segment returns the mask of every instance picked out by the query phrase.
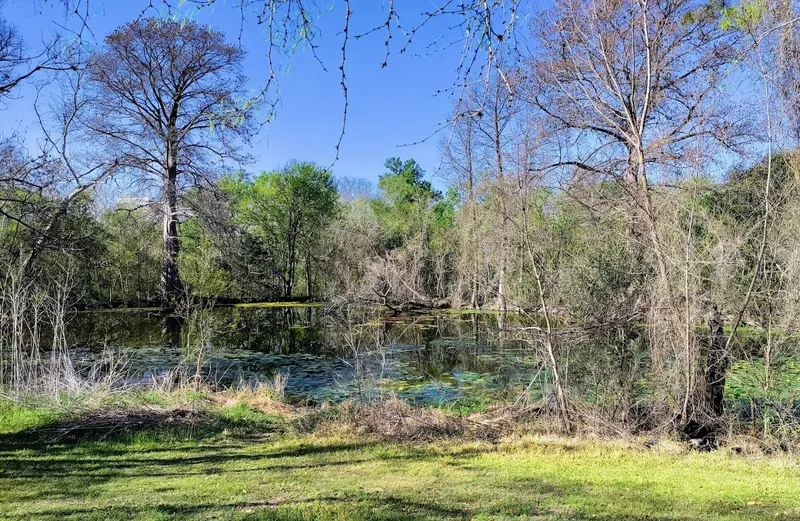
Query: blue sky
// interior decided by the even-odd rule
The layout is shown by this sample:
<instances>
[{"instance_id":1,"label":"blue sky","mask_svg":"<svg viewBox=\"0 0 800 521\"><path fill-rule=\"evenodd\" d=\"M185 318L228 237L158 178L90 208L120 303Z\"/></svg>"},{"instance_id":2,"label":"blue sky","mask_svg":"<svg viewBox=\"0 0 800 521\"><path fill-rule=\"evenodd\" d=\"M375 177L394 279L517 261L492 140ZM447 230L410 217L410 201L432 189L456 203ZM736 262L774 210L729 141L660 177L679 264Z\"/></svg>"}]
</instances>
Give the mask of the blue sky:
<instances>
[{"instance_id":1,"label":"blue sky","mask_svg":"<svg viewBox=\"0 0 800 521\"><path fill-rule=\"evenodd\" d=\"M432 178L440 164L439 144L446 132L414 146L398 146L423 140L445 122L454 102L452 95L435 93L451 87L456 78L455 70L460 57L460 49L457 45L431 52L427 47L435 35L445 33L454 19L438 21L419 34L409 53L390 55L388 67L382 69L385 31L348 42L347 63L349 102L346 133L334 172L338 176L359 177L375 182L382 173L385 159L392 156L416 159ZM342 122L343 101L339 73L343 3L335 0L319 0L316 23L321 33L319 55L329 72L324 71L309 50L301 50L283 62L286 72L280 75L280 100L276 119L264 127L252 148L258 161L246 169L255 172L272 169L293 159L315 161L324 166L332 164ZM2 15L17 26L31 49L37 48L37 43L57 31L60 24L75 27L76 18L65 16L64 9L54 7L44 0L6 0ZM92 0L89 26L97 43L111 30L135 18L148 0ZM267 77L265 35L257 25L245 26L243 44L248 52L245 67L253 88L258 88ZM238 38L240 19L233 0L219 0L215 7L199 11L185 3L183 9L198 21L211 24L226 33L231 42ZM36 132L31 117L29 89L2 112L2 132L7 135L13 130L28 130L30 136ZM351 34L361 33L381 23L386 3L379 0L352 0ZM408 0L401 6L405 24L412 25L415 17L433 4L429 0ZM395 42L400 44L400 35L395 31Z\"/></svg>"}]
</instances>

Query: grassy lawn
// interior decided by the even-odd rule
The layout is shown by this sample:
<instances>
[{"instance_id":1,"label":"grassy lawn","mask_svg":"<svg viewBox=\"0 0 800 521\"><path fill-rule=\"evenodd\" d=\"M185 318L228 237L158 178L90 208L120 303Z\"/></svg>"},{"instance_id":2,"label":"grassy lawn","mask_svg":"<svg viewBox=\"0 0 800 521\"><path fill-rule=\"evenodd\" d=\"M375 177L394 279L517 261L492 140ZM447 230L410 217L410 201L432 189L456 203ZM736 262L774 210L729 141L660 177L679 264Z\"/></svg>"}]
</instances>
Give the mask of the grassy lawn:
<instances>
[{"instance_id":1,"label":"grassy lawn","mask_svg":"<svg viewBox=\"0 0 800 521\"><path fill-rule=\"evenodd\" d=\"M452 441L432 443L398 443L348 435L288 435L281 415L262 413L245 404L219 407L198 426L136 431L103 440L42 445L28 428L47 429L60 419L56 413L7 405L0 407L0 519L60 520L65 519L128 520L146 519L393 520L427 519L442 520L719 520L800 519L800 461L787 456L754 458L723 453L696 453L670 448L636 449L617 443L558 441L542 438L520 438L499 443Z\"/></svg>"},{"instance_id":2,"label":"grassy lawn","mask_svg":"<svg viewBox=\"0 0 800 521\"><path fill-rule=\"evenodd\" d=\"M168 436L147 435L116 442L98 442L34 448L0 447L0 519L278 519L386 519L509 519L556 520L579 519L747 520L760 519L800 519L800 473L796 462L776 460L754 461L722 454L670 454L604 445L523 440L498 445L458 443L411 445L332 437L289 437L277 434L273 440L249 441L223 439L188 441Z\"/></svg>"}]
</instances>

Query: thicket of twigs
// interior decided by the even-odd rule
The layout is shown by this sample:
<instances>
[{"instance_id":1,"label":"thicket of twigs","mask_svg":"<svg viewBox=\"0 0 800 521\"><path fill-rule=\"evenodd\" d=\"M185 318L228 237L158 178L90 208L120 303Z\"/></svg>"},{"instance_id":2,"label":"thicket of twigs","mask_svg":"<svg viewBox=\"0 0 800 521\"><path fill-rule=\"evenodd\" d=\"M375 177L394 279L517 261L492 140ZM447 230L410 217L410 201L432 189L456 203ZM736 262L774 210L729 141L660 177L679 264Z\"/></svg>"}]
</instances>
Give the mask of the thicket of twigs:
<instances>
[{"instance_id":1,"label":"thicket of twigs","mask_svg":"<svg viewBox=\"0 0 800 521\"><path fill-rule=\"evenodd\" d=\"M468 2L460 14L481 13L478 31L468 17L469 42L488 51L480 80L464 82L442 148L449 192L438 192L415 161L388 160L377 190L335 185L329 170L299 162L254 180L226 173L244 163L258 99L246 98L241 48L225 42L225 35L194 22L140 18L118 29L92 50L55 40L38 54L28 54L15 26L0 20L0 102L35 75L44 78L32 103L42 134L37 151L15 136L3 137L0 147L0 382L5 395L87 396L126 387L114 349L95 366L78 367L68 347L69 318L78 307L155 299L187 316L186 355L164 386L202 385L208 347L206 325L193 310L217 299L334 297L381 303L395 311L424 307L470 307L536 315L540 326L501 328L527 342L550 376L539 409L555 416L564 432L588 428L617 433L670 432L710 443L727 433L755 435L788 445L800 434L799 398L787 381L798 361L800 301L800 249L798 245L798 82L800 59L797 5L781 0L724 5L693 0L558 0L523 30L537 45L498 47L513 24L496 29L492 8L504 9L508 3ZM412 439L469 430L470 421L406 407L379 394L378 405L353 405L363 429L382 435L398 432ZM160 195L146 200L118 200L97 212L108 180ZM368 383L359 353L371 344L351 333L348 340L361 397ZM160 66L127 59L139 55L157 56L187 82L171 82ZM171 105L181 119L154 107ZM187 55L174 53L179 36ZM347 93L343 47L342 86Z\"/></svg>"}]
</instances>

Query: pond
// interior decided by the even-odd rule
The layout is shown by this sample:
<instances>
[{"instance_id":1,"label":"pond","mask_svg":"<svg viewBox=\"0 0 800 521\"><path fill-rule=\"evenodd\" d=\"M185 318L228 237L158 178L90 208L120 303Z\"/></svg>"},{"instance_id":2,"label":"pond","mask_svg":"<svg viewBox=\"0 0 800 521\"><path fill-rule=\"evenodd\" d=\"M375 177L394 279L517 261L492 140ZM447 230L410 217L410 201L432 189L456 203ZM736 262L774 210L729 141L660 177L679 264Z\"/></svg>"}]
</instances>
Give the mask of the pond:
<instances>
[{"instance_id":1,"label":"pond","mask_svg":"<svg viewBox=\"0 0 800 521\"><path fill-rule=\"evenodd\" d=\"M106 347L125 351L126 366L134 379L145 379L178 365L184 359L194 360L202 346L202 371L206 378L224 385L262 381L273 382L277 374L285 378L285 394L291 401L316 403L387 392L410 401L429 403L486 401L511 397L534 381L542 381L530 389L542 393L548 374L532 343L508 331L509 327L533 323L537 320L516 315L507 317L492 313L472 313L452 311L399 315L366 306L335 307L318 305L284 305L266 304L219 307L185 316L166 316L157 310L111 310L79 313L70 323L69 343L85 362L96 362Z\"/></svg>"},{"instance_id":2,"label":"pond","mask_svg":"<svg viewBox=\"0 0 800 521\"><path fill-rule=\"evenodd\" d=\"M367 398L390 395L423 404L445 404L475 408L497 401L536 400L550 397L551 376L534 335L540 320L536 316L485 312L443 311L398 315L373 306L338 306L315 304L253 304L218 307L181 316L165 315L156 309L79 312L69 325L69 343L83 364L96 364L110 353L124 351L125 366L132 382L143 382L183 363L194 368L198 359L201 373L208 380L225 386L282 380L285 394L291 402L315 404L352 398ZM570 394L612 414L620 406L631 407L654 394L646 336L642 327L630 323L624 327L577 333L573 338L564 336L559 339ZM758 398L764 362L758 358L760 337L749 333L737 342L726 389L726 398L750 409ZM781 377L775 379L782 400L793 401L800 393L800 369L794 348L777 367Z\"/></svg>"}]
</instances>

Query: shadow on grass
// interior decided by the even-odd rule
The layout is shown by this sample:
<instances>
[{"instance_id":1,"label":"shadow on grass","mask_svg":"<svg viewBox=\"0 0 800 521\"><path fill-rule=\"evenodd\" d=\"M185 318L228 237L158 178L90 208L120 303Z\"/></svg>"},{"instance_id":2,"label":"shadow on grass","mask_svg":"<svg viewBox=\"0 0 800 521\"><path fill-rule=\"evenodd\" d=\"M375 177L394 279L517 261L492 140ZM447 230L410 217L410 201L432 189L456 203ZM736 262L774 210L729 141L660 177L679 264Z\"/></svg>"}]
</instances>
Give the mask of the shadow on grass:
<instances>
[{"instance_id":1,"label":"shadow on grass","mask_svg":"<svg viewBox=\"0 0 800 521\"><path fill-rule=\"evenodd\" d=\"M216 519L239 520L303 521L337 519L355 521L395 521L432 520L449 521L474 519L548 521L676 521L704 521L709 518L702 515L644 514L631 514L563 508L551 508L541 504L540 490L532 486L511 505L484 507L478 502L473 506L460 507L440 504L433 500L420 500L378 493L363 493L355 495L316 496L312 498L292 500L277 499L260 501L215 501L176 505L103 507L98 508L71 506L41 509L33 512L33 518L45 521L70 519L93 520L172 519ZM551 493L553 485L545 485L545 494ZM489 488L485 500L492 502Z\"/></svg>"},{"instance_id":2,"label":"shadow on grass","mask_svg":"<svg viewBox=\"0 0 800 521\"><path fill-rule=\"evenodd\" d=\"M130 480L145 479L179 479L205 475L224 480L226 475L253 473L255 477L265 473L309 469L315 470L363 463L370 459L358 453L370 445L365 443L305 444L254 454L242 453L240 448L231 449L204 445L182 447L155 451L139 451L135 448L104 450L105 442L88 442L77 446L29 445L14 452L0 453L0 502L11 499L22 504L41 501L47 504L62 501L69 504L101 499L106 497L102 486L113 483L120 484ZM36 519L61 518L72 516L82 519L91 509L84 513L60 508L57 513L40 512L28 517ZM406 454L382 458L411 460L423 457L421 453L416 456ZM97 514L97 519L114 519L116 515ZM145 505L139 510L152 511L154 507ZM118 509L105 506L99 512ZM220 503L219 508L225 509L226 505ZM162 507L167 510L179 507ZM53 448L64 449L54 452Z\"/></svg>"},{"instance_id":3,"label":"shadow on grass","mask_svg":"<svg viewBox=\"0 0 800 521\"><path fill-rule=\"evenodd\" d=\"M377 441L299 440L270 444L190 442L184 440L149 448L123 442L136 431L78 444L68 443L58 445L12 442L0 456L0 504L9 508L0 510L9 519L71 519L104 520L165 519L360 520L402 521L420 519L447 520L475 519L639 521L722 519L737 520L762 519L791 505L748 506L744 501L713 499L701 504L691 502L679 503L655 481L633 483L615 479L613 462L600 480L579 474L581 465L544 474L537 471L537 460L528 461L530 473L517 467L492 466L480 456L493 450L488 444L454 452L438 450L424 444L389 444ZM219 432L219 427L196 427L206 433ZM508 454L509 464L516 457Z\"/></svg>"},{"instance_id":4,"label":"shadow on grass","mask_svg":"<svg viewBox=\"0 0 800 521\"><path fill-rule=\"evenodd\" d=\"M16 454L0 455L0 478L23 479L34 479L50 476L68 476L75 475L88 479L98 475L105 480L118 477L124 478L143 477L182 476L244 472L256 472L260 470L287 470L363 463L374 458L362 457L352 457L373 443L342 443L322 445L304 445L273 452L246 454L205 447L184 447L173 449L174 457L149 457L149 453L135 449L112 451L99 450L94 452L91 445L81 447L81 453L68 457L53 454L50 447L41 447L37 450L27 449ZM325 458L338 454L337 460L319 459L306 463L288 464L268 464L271 460L304 457L308 456ZM219 465L252 462L267 461L263 468L252 466L242 469L223 470ZM418 454L403 454L380 457L384 461L397 459L413 461L427 456L420 450Z\"/></svg>"},{"instance_id":5,"label":"shadow on grass","mask_svg":"<svg viewBox=\"0 0 800 521\"><path fill-rule=\"evenodd\" d=\"M338 496L325 496L309 499L290 501L277 500L273 501L220 502L184 505L149 507L112 507L96 509L77 507L56 509L36 512L35 517L43 521L68 519L97 520L163 519L210 519L292 521L305 521L325 519L333 519L391 521L407 521L423 519L450 520L470 519L468 511L462 509L445 507L401 498L370 495L360 495L356 497Z\"/></svg>"}]
</instances>

